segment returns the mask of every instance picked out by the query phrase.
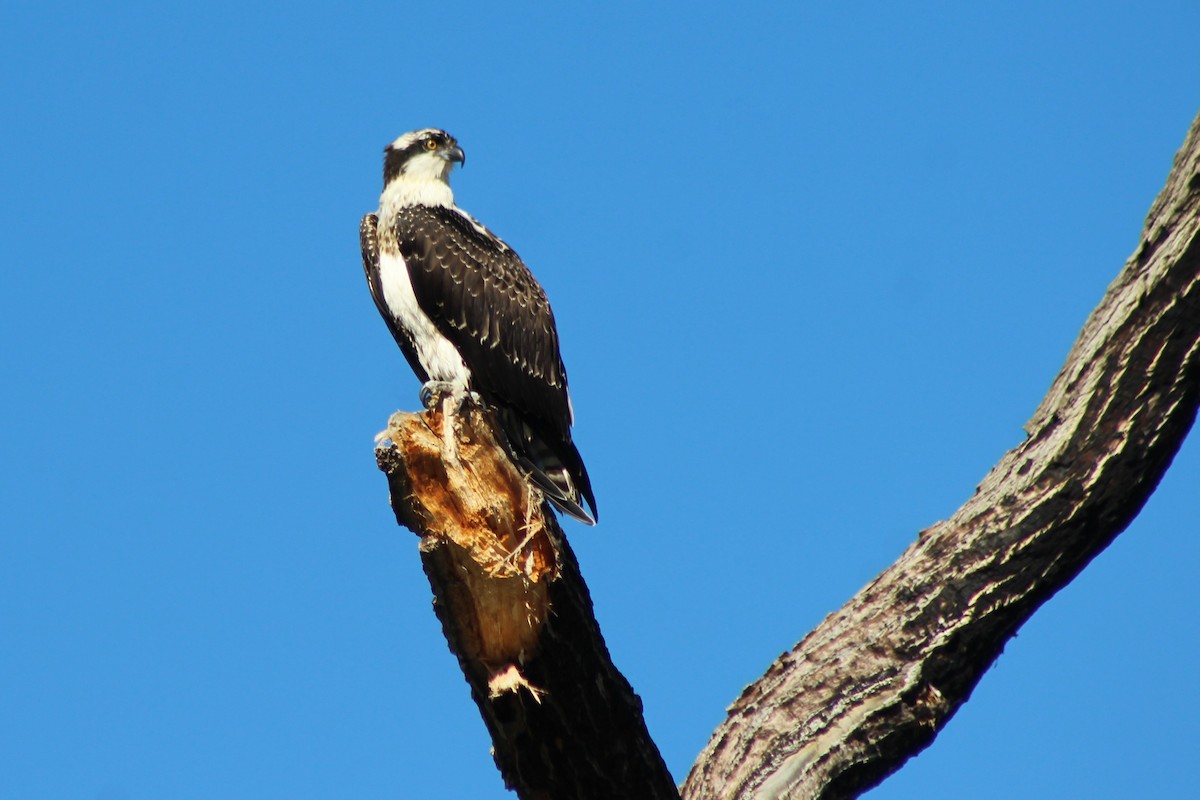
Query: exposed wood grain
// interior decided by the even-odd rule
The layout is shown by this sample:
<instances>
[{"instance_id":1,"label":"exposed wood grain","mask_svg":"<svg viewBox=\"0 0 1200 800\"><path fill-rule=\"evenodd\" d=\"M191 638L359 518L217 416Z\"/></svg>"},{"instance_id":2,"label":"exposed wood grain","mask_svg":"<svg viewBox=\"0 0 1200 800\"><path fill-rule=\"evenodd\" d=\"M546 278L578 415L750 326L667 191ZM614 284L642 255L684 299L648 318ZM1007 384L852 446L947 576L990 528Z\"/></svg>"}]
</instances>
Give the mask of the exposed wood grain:
<instances>
[{"instance_id":1,"label":"exposed wood grain","mask_svg":"<svg viewBox=\"0 0 1200 800\"><path fill-rule=\"evenodd\" d=\"M612 662L593 614L590 597L574 556L547 504L518 472L494 437L494 423L486 412L469 404L446 437L441 413L396 414L389 423L388 440L375 450L379 466L387 475L397 521L421 535L421 559L435 596L435 609L493 740L495 759L506 784L524 800L611 800L615 798L678 800L677 788L643 722L640 700Z\"/></svg>"}]
</instances>

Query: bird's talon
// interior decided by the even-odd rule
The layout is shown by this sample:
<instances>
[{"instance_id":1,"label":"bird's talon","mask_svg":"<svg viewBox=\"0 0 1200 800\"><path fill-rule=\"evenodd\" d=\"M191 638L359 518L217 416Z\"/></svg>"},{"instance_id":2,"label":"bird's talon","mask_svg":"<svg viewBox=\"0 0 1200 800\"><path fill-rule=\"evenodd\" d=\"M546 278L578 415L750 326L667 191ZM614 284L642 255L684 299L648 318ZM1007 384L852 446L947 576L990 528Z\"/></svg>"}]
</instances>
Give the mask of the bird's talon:
<instances>
[{"instance_id":1,"label":"bird's talon","mask_svg":"<svg viewBox=\"0 0 1200 800\"><path fill-rule=\"evenodd\" d=\"M441 399L446 396L454 397L457 394L453 383L445 381L428 381L422 386L419 396L423 407L427 410L432 410L438 406Z\"/></svg>"}]
</instances>

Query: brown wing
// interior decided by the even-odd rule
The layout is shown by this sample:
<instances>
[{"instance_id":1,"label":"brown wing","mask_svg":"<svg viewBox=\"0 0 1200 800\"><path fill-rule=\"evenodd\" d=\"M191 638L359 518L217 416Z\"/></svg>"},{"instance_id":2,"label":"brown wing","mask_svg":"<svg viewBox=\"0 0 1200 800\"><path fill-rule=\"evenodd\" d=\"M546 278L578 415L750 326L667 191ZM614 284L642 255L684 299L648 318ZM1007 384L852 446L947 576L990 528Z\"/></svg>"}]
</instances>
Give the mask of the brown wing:
<instances>
[{"instance_id":1,"label":"brown wing","mask_svg":"<svg viewBox=\"0 0 1200 800\"><path fill-rule=\"evenodd\" d=\"M412 206L400 210L394 227L400 254L406 264L418 304L461 355L471 372L471 388L503 412L509 439L540 469L558 483L555 472L565 470L566 493L584 497L595 512L595 505L587 472L569 434L572 421L565 368L562 362L554 317L544 291L514 250L477 222L456 210L443 207Z\"/></svg>"},{"instance_id":2,"label":"brown wing","mask_svg":"<svg viewBox=\"0 0 1200 800\"><path fill-rule=\"evenodd\" d=\"M442 333L458 349L472 373L472 388L480 394L521 411L527 419L539 421L539 426L562 437L569 437L570 415L565 374L554 318L544 291L515 252L488 231L460 213L448 208L415 206L400 210L396 232L400 253L407 267L418 303Z\"/></svg>"}]
</instances>

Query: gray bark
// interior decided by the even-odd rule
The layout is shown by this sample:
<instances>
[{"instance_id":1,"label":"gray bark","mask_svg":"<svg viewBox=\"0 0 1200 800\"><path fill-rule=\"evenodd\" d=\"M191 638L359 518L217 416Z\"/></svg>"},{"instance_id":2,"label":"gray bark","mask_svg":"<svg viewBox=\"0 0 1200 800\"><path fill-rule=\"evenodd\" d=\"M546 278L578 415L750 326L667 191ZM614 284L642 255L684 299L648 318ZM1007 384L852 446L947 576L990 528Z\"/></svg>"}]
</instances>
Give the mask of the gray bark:
<instances>
[{"instance_id":1,"label":"gray bark","mask_svg":"<svg viewBox=\"0 0 1200 800\"><path fill-rule=\"evenodd\" d=\"M700 756L683 787L684 800L751 798L853 798L880 781L929 744L964 701L1019 627L1053 594L1066 585L1133 520L1163 475L1195 420L1200 388L1200 117L1196 118L1164 188L1150 211L1140 244L1085 325L1051 389L1027 425L1028 440L1005 455L953 517L922 532L901 558L770 667L765 676L743 692Z\"/></svg>"}]
</instances>

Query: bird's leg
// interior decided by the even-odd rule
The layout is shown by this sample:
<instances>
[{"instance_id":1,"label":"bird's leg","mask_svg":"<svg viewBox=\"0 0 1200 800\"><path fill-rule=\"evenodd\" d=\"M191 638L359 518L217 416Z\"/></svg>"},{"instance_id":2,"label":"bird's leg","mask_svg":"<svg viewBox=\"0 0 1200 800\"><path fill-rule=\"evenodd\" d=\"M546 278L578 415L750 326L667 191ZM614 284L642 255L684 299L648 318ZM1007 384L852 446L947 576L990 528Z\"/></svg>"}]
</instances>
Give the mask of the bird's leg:
<instances>
[{"instance_id":1,"label":"bird's leg","mask_svg":"<svg viewBox=\"0 0 1200 800\"><path fill-rule=\"evenodd\" d=\"M454 381L442 381L430 380L423 385L420 394L421 403L429 411L440 405L443 418L442 422L443 448L447 458L452 464L457 464L457 434L456 430L457 418L469 400L478 406L482 406L483 402L479 394Z\"/></svg>"},{"instance_id":2,"label":"bird's leg","mask_svg":"<svg viewBox=\"0 0 1200 800\"><path fill-rule=\"evenodd\" d=\"M448 395L454 396L457 400L456 408L460 412L468 400L479 406L483 405L482 397L476 392L467 390L463 387L451 381L436 381L432 380L424 383L420 391L420 401L425 409L431 410L439 404L440 399Z\"/></svg>"},{"instance_id":3,"label":"bird's leg","mask_svg":"<svg viewBox=\"0 0 1200 800\"><path fill-rule=\"evenodd\" d=\"M458 458L457 437L456 433L457 415L462 401L456 397L454 391L441 395L443 450L446 460L452 465L457 467L459 463Z\"/></svg>"},{"instance_id":4,"label":"bird's leg","mask_svg":"<svg viewBox=\"0 0 1200 800\"><path fill-rule=\"evenodd\" d=\"M428 410L432 410L444 396L455 394L455 384L450 381L441 381L431 380L422 385L420 392L420 400L424 408Z\"/></svg>"}]
</instances>

